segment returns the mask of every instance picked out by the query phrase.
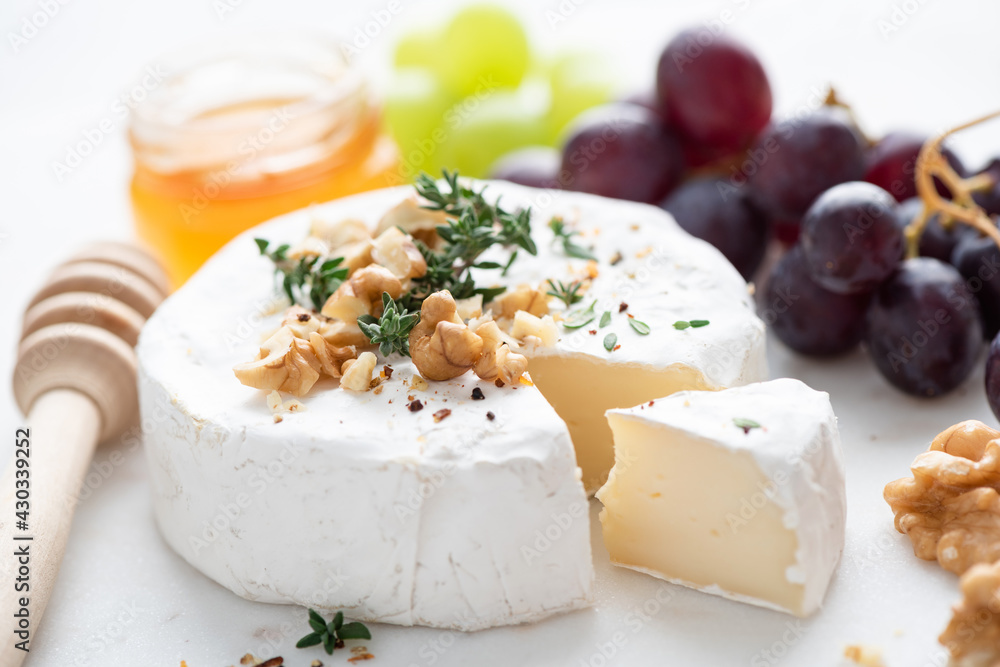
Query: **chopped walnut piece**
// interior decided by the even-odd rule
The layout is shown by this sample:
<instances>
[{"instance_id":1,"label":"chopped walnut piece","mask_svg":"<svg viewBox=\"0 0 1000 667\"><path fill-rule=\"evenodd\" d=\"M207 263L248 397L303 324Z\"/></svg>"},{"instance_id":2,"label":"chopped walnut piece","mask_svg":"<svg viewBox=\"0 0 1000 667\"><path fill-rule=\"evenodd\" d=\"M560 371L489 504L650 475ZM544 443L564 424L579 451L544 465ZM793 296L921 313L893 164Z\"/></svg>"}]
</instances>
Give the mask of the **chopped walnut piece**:
<instances>
[{"instance_id":1,"label":"chopped walnut piece","mask_svg":"<svg viewBox=\"0 0 1000 667\"><path fill-rule=\"evenodd\" d=\"M437 411L433 414L433 418L435 423L439 423L451 415L452 411L446 408Z\"/></svg>"},{"instance_id":2,"label":"chopped walnut piece","mask_svg":"<svg viewBox=\"0 0 1000 667\"><path fill-rule=\"evenodd\" d=\"M953 617L939 639L940 643L947 648L953 659L952 663L957 667L994 667L1000 663L1000 561L991 564L981 563L973 566L961 577L959 585L964 599L953 607Z\"/></svg>"},{"instance_id":3,"label":"chopped walnut piece","mask_svg":"<svg viewBox=\"0 0 1000 667\"><path fill-rule=\"evenodd\" d=\"M426 261L410 236L402 232L399 228L393 227L381 233L375 240L371 255L373 261L386 268L401 281L405 281L422 276L426 273L427 269Z\"/></svg>"},{"instance_id":4,"label":"chopped walnut piece","mask_svg":"<svg viewBox=\"0 0 1000 667\"><path fill-rule=\"evenodd\" d=\"M378 358L371 352L363 352L358 358L345 361L342 367L343 375L341 379L341 388L348 390L362 392L368 391L371 387L372 377Z\"/></svg>"},{"instance_id":5,"label":"chopped walnut piece","mask_svg":"<svg viewBox=\"0 0 1000 667\"><path fill-rule=\"evenodd\" d=\"M343 264L351 273L372 263L372 236L367 226L362 220L348 219L334 221L313 220L309 236L302 245L292 251L289 256L294 258L304 255L318 255L344 258Z\"/></svg>"},{"instance_id":6,"label":"chopped walnut piece","mask_svg":"<svg viewBox=\"0 0 1000 667\"><path fill-rule=\"evenodd\" d=\"M557 325L551 316L538 317L525 311L519 311L515 314L513 323L509 332L513 338L525 344L548 347L554 346L557 342L559 333Z\"/></svg>"},{"instance_id":7,"label":"chopped walnut piece","mask_svg":"<svg viewBox=\"0 0 1000 667\"><path fill-rule=\"evenodd\" d=\"M548 301L550 297L546 294L545 290L536 289L526 284L521 284L516 289L502 293L492 300L491 305L495 317L504 319L513 318L518 311L524 311L536 316L541 316L549 313Z\"/></svg>"},{"instance_id":8,"label":"chopped walnut piece","mask_svg":"<svg viewBox=\"0 0 1000 667\"><path fill-rule=\"evenodd\" d=\"M483 340L482 354L475 364L473 369L477 376L486 380L498 378L507 383L512 383L519 379L527 369L528 363L526 357L511 350L502 332L494 321L486 321L478 326L473 332Z\"/></svg>"},{"instance_id":9,"label":"chopped walnut piece","mask_svg":"<svg viewBox=\"0 0 1000 667\"><path fill-rule=\"evenodd\" d=\"M483 298L482 294L477 294L473 296L463 299L456 300L457 312L460 318L467 321L482 317Z\"/></svg>"},{"instance_id":10,"label":"chopped walnut piece","mask_svg":"<svg viewBox=\"0 0 1000 667\"><path fill-rule=\"evenodd\" d=\"M440 239L437 233L437 227L447 225L447 215L442 211L432 211L422 207L416 198L411 197L404 200L385 214L379 222L376 229L376 234L380 234L389 229L398 228L425 244L435 250L440 244Z\"/></svg>"},{"instance_id":11,"label":"chopped walnut piece","mask_svg":"<svg viewBox=\"0 0 1000 667\"><path fill-rule=\"evenodd\" d=\"M319 333L310 333L308 338L310 345L321 365L323 372L333 378L339 378L342 374L342 364L348 360L357 358L357 350L355 346L338 347L331 344Z\"/></svg>"},{"instance_id":12,"label":"chopped walnut piece","mask_svg":"<svg viewBox=\"0 0 1000 667\"><path fill-rule=\"evenodd\" d=\"M283 319L280 325L289 327L297 338L308 339L310 333L318 331L320 327L320 320L304 308L296 305L291 307L286 311Z\"/></svg>"},{"instance_id":13,"label":"chopped walnut piece","mask_svg":"<svg viewBox=\"0 0 1000 667\"><path fill-rule=\"evenodd\" d=\"M373 265L358 270L328 298L321 311L322 316L338 321L321 324L319 332L328 342L337 347L343 347L352 345L365 346L369 344L368 339L357 325L357 318L363 315L380 316L382 311L382 292L388 293L391 298L396 299L402 294L402 285L399 279L383 266Z\"/></svg>"},{"instance_id":14,"label":"chopped walnut piece","mask_svg":"<svg viewBox=\"0 0 1000 667\"><path fill-rule=\"evenodd\" d=\"M899 479L885 486L884 497L894 511L896 529L909 536L916 556L928 560L936 560L945 569L960 575L977 563L991 563L1000 558L1000 442L1000 432L971 419L951 427L937 436L927 451L917 456L911 467L914 477Z\"/></svg>"},{"instance_id":15,"label":"chopped walnut piece","mask_svg":"<svg viewBox=\"0 0 1000 667\"><path fill-rule=\"evenodd\" d=\"M253 361L239 364L233 367L234 373L242 384L270 392L275 390L288 392L296 396L304 396L320 377L321 365L308 341L297 338L288 326L281 328L261 345L257 358Z\"/></svg>"},{"instance_id":16,"label":"chopped walnut piece","mask_svg":"<svg viewBox=\"0 0 1000 667\"><path fill-rule=\"evenodd\" d=\"M439 291L428 296L422 304L420 322L410 331L409 346L413 363L424 378L431 380L445 380L460 376L472 368L483 352L483 340L477 335L458 317L456 303L448 291Z\"/></svg>"}]
</instances>

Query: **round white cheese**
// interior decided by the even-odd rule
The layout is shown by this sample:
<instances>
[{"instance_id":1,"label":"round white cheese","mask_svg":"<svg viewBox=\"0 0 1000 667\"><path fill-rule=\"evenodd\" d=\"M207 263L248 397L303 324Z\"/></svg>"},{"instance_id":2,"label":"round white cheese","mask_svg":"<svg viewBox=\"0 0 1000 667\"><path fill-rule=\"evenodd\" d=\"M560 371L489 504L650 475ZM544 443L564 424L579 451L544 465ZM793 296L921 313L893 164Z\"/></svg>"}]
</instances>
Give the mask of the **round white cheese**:
<instances>
[{"instance_id":1,"label":"round white cheese","mask_svg":"<svg viewBox=\"0 0 1000 667\"><path fill-rule=\"evenodd\" d=\"M141 403L158 523L169 545L208 576L247 599L341 609L357 619L470 630L536 620L590 603L592 579L587 502L577 458L595 489L611 466L611 444L603 409L631 405L681 389L726 387L764 378L764 333L741 277L714 248L685 234L661 209L573 193L551 193L491 182L486 195L502 197L506 208L532 206L537 258L521 251L506 277L496 270L478 271L478 283L514 285L591 276L579 310L595 302L595 320L575 332L560 326L556 345L529 350L529 373L536 384L499 387L468 374L418 391L411 385L415 370L406 357L389 358L393 371L376 392L349 392L324 379L302 401L306 409L274 418L261 393L238 383L231 367L255 356L263 333L276 326L287 303L277 296L271 262L258 255L253 237L294 244L304 239L313 220L361 219L373 227L388 209L412 194L412 188L396 188L355 196L280 217L233 240L160 307L145 327L138 347ZM597 263L566 257L546 223L556 213L581 234L574 241L593 248ZM708 326L678 330L673 322L708 319ZM505 262L508 254L496 251L482 258ZM605 349L607 334L617 335L617 348ZM472 388L479 387L486 398L474 401ZM407 407L416 399L424 406L416 413ZM629 315L650 327L632 326ZM611 323L599 327L605 310Z\"/></svg>"}]
</instances>

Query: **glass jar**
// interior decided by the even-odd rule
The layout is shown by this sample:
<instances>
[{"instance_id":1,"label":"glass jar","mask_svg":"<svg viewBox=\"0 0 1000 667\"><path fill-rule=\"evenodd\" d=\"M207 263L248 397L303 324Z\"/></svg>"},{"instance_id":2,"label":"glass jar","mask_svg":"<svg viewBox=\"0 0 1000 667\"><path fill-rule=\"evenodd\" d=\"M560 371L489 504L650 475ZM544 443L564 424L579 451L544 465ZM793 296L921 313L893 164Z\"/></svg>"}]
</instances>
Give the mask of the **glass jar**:
<instances>
[{"instance_id":1,"label":"glass jar","mask_svg":"<svg viewBox=\"0 0 1000 667\"><path fill-rule=\"evenodd\" d=\"M160 253L176 288L210 256L235 235L263 221L310 204L398 182L398 156L395 144L382 132L381 109L374 102L363 74L346 63L335 44L308 37L267 37L227 42L189 51L160 64L167 76L133 112L129 135L135 160L131 192L137 234Z\"/></svg>"}]
</instances>

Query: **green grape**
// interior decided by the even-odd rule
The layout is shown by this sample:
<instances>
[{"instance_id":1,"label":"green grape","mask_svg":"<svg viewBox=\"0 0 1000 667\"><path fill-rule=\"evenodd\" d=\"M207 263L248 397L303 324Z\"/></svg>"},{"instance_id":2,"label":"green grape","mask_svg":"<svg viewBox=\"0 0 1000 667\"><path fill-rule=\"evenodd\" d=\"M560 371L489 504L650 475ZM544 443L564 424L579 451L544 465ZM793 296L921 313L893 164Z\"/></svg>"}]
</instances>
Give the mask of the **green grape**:
<instances>
[{"instance_id":1,"label":"green grape","mask_svg":"<svg viewBox=\"0 0 1000 667\"><path fill-rule=\"evenodd\" d=\"M549 66L548 74L552 91L552 101L548 119L549 141L554 145L558 145L566 128L573 119L587 109L607 103L614 98L615 86L614 74L606 59L595 53L580 52L562 55Z\"/></svg>"},{"instance_id":2,"label":"green grape","mask_svg":"<svg viewBox=\"0 0 1000 667\"><path fill-rule=\"evenodd\" d=\"M439 45L441 38L441 31L436 29L425 29L412 31L404 35L397 44L394 56L394 66L398 68L415 67L425 67L436 68L439 55Z\"/></svg>"},{"instance_id":3,"label":"green grape","mask_svg":"<svg viewBox=\"0 0 1000 667\"><path fill-rule=\"evenodd\" d=\"M452 106L445 114L445 128L450 136L440 152L446 167L457 169L465 176L487 177L491 165L501 156L517 148L542 143L546 132L545 116L548 108L547 91L544 82L533 81L527 83L517 90L497 90L486 95L468 97Z\"/></svg>"},{"instance_id":4,"label":"green grape","mask_svg":"<svg viewBox=\"0 0 1000 667\"><path fill-rule=\"evenodd\" d=\"M467 96L487 88L504 87L517 87L523 79L530 63L530 50L526 35L517 18L507 10L497 5L482 4L467 6L459 12L445 29L438 45L437 67L445 86L457 96Z\"/></svg>"},{"instance_id":5,"label":"green grape","mask_svg":"<svg viewBox=\"0 0 1000 667\"><path fill-rule=\"evenodd\" d=\"M384 99L384 115L391 134L399 145L404 176L411 178L422 171L430 173L439 173L444 154L442 145L447 139L444 117L455 101L445 90L430 70L422 68L404 68L397 71Z\"/></svg>"}]
</instances>

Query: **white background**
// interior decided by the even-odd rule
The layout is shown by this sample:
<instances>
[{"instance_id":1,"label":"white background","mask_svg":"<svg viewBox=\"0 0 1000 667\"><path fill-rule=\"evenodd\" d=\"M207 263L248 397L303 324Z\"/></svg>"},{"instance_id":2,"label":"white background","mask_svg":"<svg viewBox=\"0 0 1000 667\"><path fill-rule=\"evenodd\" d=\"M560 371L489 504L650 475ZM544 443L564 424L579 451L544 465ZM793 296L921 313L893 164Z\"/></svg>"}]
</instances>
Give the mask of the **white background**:
<instances>
[{"instance_id":1,"label":"white background","mask_svg":"<svg viewBox=\"0 0 1000 667\"><path fill-rule=\"evenodd\" d=\"M902 397L884 383L861 353L826 365L793 357L772 344L771 374L797 377L831 394L840 418L848 460L849 521L847 551L823 612L789 631L795 619L671 587L669 604L652 603L659 582L635 573L612 570L597 534L598 607L539 624L462 636L433 630L374 627L374 665L489 664L532 665L836 665L845 643L863 642L883 648L889 666L944 665L943 653L935 640L957 595L956 578L912 557L908 541L895 533L880 490L887 481L904 475L913 456L938 432L959 419L976 418L995 424L983 398L981 370L953 395L930 403ZM44 0L4 0L0 13L0 291L5 316L0 332L0 378L9 378L24 305L54 263L82 241L129 236L131 223L127 194L130 160L117 103L149 62L187 42L225 33L269 28L301 28L349 39L387 2L298 0L51 1L53 16L34 32L24 22L39 24ZM778 115L796 112L829 83L853 105L867 131L874 135L897 127L936 131L1000 108L1000 49L996 49L1000 3L970 0L841 0L837 2L778 0L717 0L708 2L595 0L513 1L541 52L571 47L601 50L616 62L624 91L651 85L655 59L664 42L680 27L723 18L726 30L752 44L770 72ZM236 664L241 654L284 655L289 666L306 665L320 653L296 651L291 645L306 630L304 610L244 602L193 571L162 543L152 523L141 451L127 452L123 465L108 464L109 450L97 455L106 477L81 504L56 594L38 634L28 665L176 665L184 658L190 667ZM362 52L359 61L382 80L392 43L407 28L440 18L455 2L399 1L402 9ZM999 124L962 137L954 144L968 165L976 166L1000 147ZM102 140L78 167L60 179L53 170L88 134ZM0 424L11 434L22 421L6 387L0 403ZM625 618L644 604L656 611L636 630ZM600 655L620 630L626 640L608 660ZM15 46L10 34L33 35ZM341 654L326 663L346 664Z\"/></svg>"}]
</instances>

